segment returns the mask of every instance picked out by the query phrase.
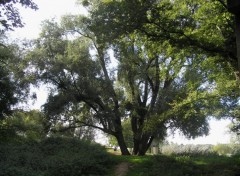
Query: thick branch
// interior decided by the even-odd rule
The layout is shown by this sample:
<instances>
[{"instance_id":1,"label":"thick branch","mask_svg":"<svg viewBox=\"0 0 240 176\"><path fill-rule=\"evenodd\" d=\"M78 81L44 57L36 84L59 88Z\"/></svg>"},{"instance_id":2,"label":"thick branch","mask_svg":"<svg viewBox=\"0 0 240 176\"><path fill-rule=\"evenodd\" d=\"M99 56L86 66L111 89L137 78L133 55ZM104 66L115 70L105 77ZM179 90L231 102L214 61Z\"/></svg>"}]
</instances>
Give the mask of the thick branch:
<instances>
[{"instance_id":1,"label":"thick branch","mask_svg":"<svg viewBox=\"0 0 240 176\"><path fill-rule=\"evenodd\" d=\"M232 52L226 49L219 47L217 47L211 44L206 43L203 43L186 35L183 31L171 31L153 22L148 21L150 22L147 23L157 25L160 29L164 31L165 35L163 34L158 34L149 32L144 29L137 29L140 31L149 37L150 37L155 40L163 40L167 39L167 40L171 41L172 44L176 46L183 47L187 45L201 50L212 55L216 55L220 54L224 57L227 58L230 63L234 65L234 64L237 60L237 56ZM178 38L171 36L171 34L176 34L179 36Z\"/></svg>"},{"instance_id":2,"label":"thick branch","mask_svg":"<svg viewBox=\"0 0 240 176\"><path fill-rule=\"evenodd\" d=\"M219 2L223 5L224 8L228 10L227 4L224 4L226 3L222 0L216 0Z\"/></svg>"},{"instance_id":3,"label":"thick branch","mask_svg":"<svg viewBox=\"0 0 240 176\"><path fill-rule=\"evenodd\" d=\"M157 98L160 86L160 80L159 76L160 72L159 65L158 57L156 55L155 62L155 84L153 88L152 89L153 93L152 91L152 98L150 103L149 112L151 112L155 105Z\"/></svg>"}]
</instances>

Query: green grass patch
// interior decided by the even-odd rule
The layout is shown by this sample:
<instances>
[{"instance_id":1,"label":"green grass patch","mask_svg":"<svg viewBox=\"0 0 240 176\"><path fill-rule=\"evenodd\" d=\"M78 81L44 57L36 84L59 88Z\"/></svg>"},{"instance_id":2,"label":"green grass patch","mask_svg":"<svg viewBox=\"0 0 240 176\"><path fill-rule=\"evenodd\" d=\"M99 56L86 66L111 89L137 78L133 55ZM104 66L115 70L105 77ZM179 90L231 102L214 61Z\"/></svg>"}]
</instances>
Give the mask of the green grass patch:
<instances>
[{"instance_id":1,"label":"green grass patch","mask_svg":"<svg viewBox=\"0 0 240 176\"><path fill-rule=\"evenodd\" d=\"M127 162L129 163L129 168L128 172L126 176L154 176L158 175L171 176L230 176L238 176L240 173L240 157L238 156L233 157L217 156L189 156L181 155L169 156L159 155L157 156L113 156L116 163Z\"/></svg>"}]
</instances>

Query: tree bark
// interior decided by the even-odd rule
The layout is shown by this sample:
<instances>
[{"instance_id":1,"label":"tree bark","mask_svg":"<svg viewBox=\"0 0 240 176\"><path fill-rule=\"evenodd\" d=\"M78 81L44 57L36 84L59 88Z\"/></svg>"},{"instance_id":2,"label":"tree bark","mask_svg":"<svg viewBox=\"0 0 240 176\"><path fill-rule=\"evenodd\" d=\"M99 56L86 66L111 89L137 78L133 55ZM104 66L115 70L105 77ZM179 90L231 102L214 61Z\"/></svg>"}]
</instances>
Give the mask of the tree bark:
<instances>
[{"instance_id":1,"label":"tree bark","mask_svg":"<svg viewBox=\"0 0 240 176\"><path fill-rule=\"evenodd\" d=\"M139 142L140 144L139 140L139 136L138 138L136 134L134 134L133 144L134 142L133 150L132 154L134 155L138 155L139 149Z\"/></svg>"},{"instance_id":2,"label":"tree bark","mask_svg":"<svg viewBox=\"0 0 240 176\"><path fill-rule=\"evenodd\" d=\"M130 153L127 148L127 146L124 139L122 131L120 132L118 132L115 136L116 138L121 151L122 155L130 155Z\"/></svg>"},{"instance_id":3,"label":"tree bark","mask_svg":"<svg viewBox=\"0 0 240 176\"><path fill-rule=\"evenodd\" d=\"M145 155L151 144L153 139L153 136L151 136L148 134L144 134L143 133L142 138L139 145L139 150L138 155L141 156Z\"/></svg>"},{"instance_id":4,"label":"tree bark","mask_svg":"<svg viewBox=\"0 0 240 176\"><path fill-rule=\"evenodd\" d=\"M134 144L133 153L131 154L141 156L145 155L151 144L153 140L153 136L152 136L149 134L147 134L143 132L136 134L134 134Z\"/></svg>"}]
</instances>

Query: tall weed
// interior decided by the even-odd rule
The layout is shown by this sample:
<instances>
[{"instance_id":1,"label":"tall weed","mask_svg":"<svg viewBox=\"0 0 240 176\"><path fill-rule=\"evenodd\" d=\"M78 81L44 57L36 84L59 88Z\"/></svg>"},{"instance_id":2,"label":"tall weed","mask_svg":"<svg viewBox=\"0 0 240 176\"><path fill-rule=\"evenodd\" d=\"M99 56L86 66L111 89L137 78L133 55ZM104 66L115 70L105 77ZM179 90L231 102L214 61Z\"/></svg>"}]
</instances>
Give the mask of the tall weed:
<instances>
[{"instance_id":1,"label":"tall weed","mask_svg":"<svg viewBox=\"0 0 240 176\"><path fill-rule=\"evenodd\" d=\"M213 145L184 145L172 144L170 145L163 145L160 149L161 153L165 155L189 155L193 156L198 155L216 155L216 153L213 149Z\"/></svg>"}]
</instances>

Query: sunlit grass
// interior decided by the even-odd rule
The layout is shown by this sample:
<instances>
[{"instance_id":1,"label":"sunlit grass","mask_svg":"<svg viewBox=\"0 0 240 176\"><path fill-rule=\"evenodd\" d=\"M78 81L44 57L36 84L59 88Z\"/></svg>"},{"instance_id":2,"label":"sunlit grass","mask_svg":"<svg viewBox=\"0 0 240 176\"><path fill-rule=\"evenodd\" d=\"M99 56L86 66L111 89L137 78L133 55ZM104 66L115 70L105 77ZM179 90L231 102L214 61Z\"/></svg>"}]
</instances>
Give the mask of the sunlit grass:
<instances>
[{"instance_id":1,"label":"sunlit grass","mask_svg":"<svg viewBox=\"0 0 240 176\"><path fill-rule=\"evenodd\" d=\"M126 176L154 176L158 175L171 176L186 176L184 175L193 176L216 176L214 175L221 176L235 176L240 173L240 158L236 156L235 157L217 156L203 156L205 155L193 156L184 155L166 156L162 155L154 156L149 155L145 156L126 156L114 155L114 160L115 158L116 163L127 162L129 163L129 168L128 172Z\"/></svg>"}]
</instances>

